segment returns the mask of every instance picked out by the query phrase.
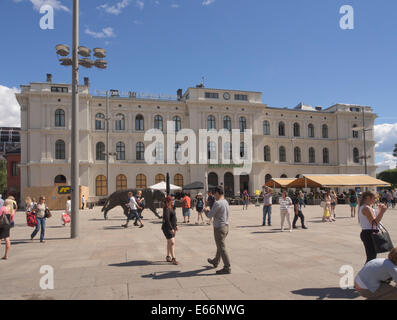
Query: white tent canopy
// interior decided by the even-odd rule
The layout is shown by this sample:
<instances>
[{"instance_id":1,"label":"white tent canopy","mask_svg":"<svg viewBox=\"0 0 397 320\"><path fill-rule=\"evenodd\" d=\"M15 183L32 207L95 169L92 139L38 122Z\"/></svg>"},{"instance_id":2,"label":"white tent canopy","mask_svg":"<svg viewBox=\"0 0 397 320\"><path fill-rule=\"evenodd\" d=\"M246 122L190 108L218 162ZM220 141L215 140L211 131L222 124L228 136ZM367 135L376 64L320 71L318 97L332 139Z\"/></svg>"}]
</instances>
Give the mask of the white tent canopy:
<instances>
[{"instance_id":1,"label":"white tent canopy","mask_svg":"<svg viewBox=\"0 0 397 320\"><path fill-rule=\"evenodd\" d=\"M165 183L164 181L157 184L150 186L149 189L156 190L166 191L166 181ZM182 188L172 184L170 184L170 189L171 191L182 190Z\"/></svg>"}]
</instances>

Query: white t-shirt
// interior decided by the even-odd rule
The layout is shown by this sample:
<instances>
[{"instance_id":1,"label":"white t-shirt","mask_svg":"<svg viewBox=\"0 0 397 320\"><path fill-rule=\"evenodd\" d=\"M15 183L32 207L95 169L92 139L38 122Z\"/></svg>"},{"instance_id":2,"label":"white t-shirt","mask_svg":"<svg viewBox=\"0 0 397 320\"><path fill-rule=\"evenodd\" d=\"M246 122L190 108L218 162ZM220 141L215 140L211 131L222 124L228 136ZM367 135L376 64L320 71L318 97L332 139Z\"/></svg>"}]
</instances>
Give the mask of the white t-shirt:
<instances>
[{"instance_id":1,"label":"white t-shirt","mask_svg":"<svg viewBox=\"0 0 397 320\"><path fill-rule=\"evenodd\" d=\"M134 197L133 195L130 199L129 204L128 204L132 211L133 210L137 210L137 205L138 205L135 198Z\"/></svg>"},{"instance_id":2,"label":"white t-shirt","mask_svg":"<svg viewBox=\"0 0 397 320\"><path fill-rule=\"evenodd\" d=\"M284 200L281 196L279 199L280 209L280 211L289 211L291 204L292 206L292 201L290 197L286 197Z\"/></svg>"},{"instance_id":3,"label":"white t-shirt","mask_svg":"<svg viewBox=\"0 0 397 320\"><path fill-rule=\"evenodd\" d=\"M66 213L71 213L71 200L67 200L66 203Z\"/></svg>"}]
</instances>

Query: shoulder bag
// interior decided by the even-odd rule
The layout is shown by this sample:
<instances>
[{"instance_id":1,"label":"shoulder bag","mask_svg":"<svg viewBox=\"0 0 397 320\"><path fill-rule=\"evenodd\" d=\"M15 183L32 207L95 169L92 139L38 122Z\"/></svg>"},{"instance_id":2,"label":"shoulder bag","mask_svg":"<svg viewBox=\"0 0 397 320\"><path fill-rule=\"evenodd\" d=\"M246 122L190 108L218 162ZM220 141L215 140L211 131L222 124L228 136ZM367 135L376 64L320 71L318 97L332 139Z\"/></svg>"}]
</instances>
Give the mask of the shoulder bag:
<instances>
[{"instance_id":1,"label":"shoulder bag","mask_svg":"<svg viewBox=\"0 0 397 320\"><path fill-rule=\"evenodd\" d=\"M389 234L385 227L381 224L377 224L375 220L374 220L372 224L372 226L377 225L379 231L373 230L375 231L371 233L371 237L373 242L376 253L383 253L391 251L394 247Z\"/></svg>"}]
</instances>

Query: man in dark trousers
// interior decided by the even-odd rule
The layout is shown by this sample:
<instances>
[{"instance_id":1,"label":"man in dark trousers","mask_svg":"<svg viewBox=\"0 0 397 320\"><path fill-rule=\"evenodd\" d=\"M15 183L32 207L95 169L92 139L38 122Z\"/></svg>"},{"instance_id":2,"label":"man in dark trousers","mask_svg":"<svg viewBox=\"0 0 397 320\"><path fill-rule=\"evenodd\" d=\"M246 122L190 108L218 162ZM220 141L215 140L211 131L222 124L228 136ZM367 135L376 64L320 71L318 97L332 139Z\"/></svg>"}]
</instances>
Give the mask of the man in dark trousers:
<instances>
[{"instance_id":1,"label":"man in dark trousers","mask_svg":"<svg viewBox=\"0 0 397 320\"><path fill-rule=\"evenodd\" d=\"M224 268L220 270L216 271L216 274L231 274L231 269L230 260L228 254L226 250L225 240L228 234L229 230L229 206L228 202L224 198L224 193L222 187L217 187L214 192L216 200L211 209L212 210L205 210L205 214L210 218L214 218L213 224L214 230L214 236L217 249L216 255L214 259L208 259L208 262L216 268L219 264L221 257L224 264Z\"/></svg>"}]
</instances>

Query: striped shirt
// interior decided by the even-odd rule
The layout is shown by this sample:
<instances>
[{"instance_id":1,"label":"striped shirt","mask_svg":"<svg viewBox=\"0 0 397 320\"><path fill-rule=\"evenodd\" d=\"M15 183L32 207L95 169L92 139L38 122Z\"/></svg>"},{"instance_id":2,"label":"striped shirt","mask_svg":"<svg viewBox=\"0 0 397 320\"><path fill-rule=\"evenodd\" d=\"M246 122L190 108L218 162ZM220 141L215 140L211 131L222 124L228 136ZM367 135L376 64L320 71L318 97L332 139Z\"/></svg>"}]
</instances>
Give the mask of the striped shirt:
<instances>
[{"instance_id":1,"label":"striped shirt","mask_svg":"<svg viewBox=\"0 0 397 320\"><path fill-rule=\"evenodd\" d=\"M291 205L292 205L292 201L290 197L286 197L284 200L281 196L279 199L280 209L282 211L287 211L289 210Z\"/></svg>"}]
</instances>

